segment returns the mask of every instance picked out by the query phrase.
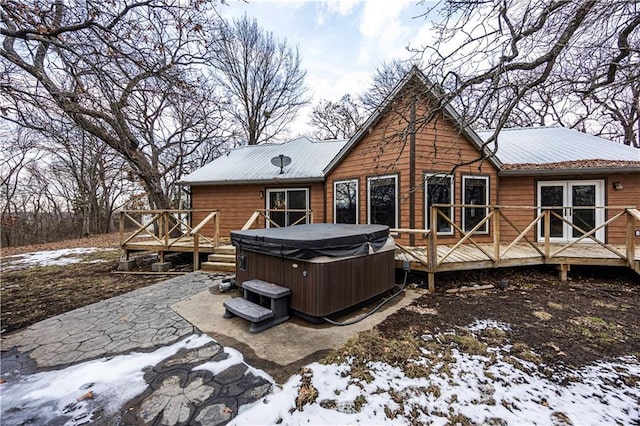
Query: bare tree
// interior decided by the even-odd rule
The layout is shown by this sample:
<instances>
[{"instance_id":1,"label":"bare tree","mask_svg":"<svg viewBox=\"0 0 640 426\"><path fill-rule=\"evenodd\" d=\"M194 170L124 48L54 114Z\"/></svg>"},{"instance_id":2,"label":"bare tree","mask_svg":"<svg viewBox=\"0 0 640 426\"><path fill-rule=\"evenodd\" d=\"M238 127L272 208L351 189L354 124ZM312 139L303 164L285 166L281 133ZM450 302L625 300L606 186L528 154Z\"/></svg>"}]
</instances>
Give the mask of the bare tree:
<instances>
[{"instance_id":1,"label":"bare tree","mask_svg":"<svg viewBox=\"0 0 640 426\"><path fill-rule=\"evenodd\" d=\"M315 129L312 136L319 139L348 139L357 132L364 121L360 114L358 105L354 101L348 94L342 97L339 101L334 102L323 99L313 108L310 119L310 123Z\"/></svg>"},{"instance_id":2,"label":"bare tree","mask_svg":"<svg viewBox=\"0 0 640 426\"><path fill-rule=\"evenodd\" d=\"M359 96L359 100L364 109L369 113L375 111L384 101L394 88L410 70L413 65L419 65L411 61L396 59L382 63L376 68L372 75L372 81L371 86L367 89Z\"/></svg>"},{"instance_id":3,"label":"bare tree","mask_svg":"<svg viewBox=\"0 0 640 426\"><path fill-rule=\"evenodd\" d=\"M610 137L620 139L624 144L640 148L640 79L631 82L627 85L623 87L600 91L600 93L593 93L591 97L601 108L604 114L604 120L607 124L601 133L608 133Z\"/></svg>"},{"instance_id":4,"label":"bare tree","mask_svg":"<svg viewBox=\"0 0 640 426\"><path fill-rule=\"evenodd\" d=\"M113 1L51 1L28 0L19 2L8 0L0 6L2 45L0 49L0 73L2 89L2 110L6 119L29 125L26 111L31 110L43 115L61 115L123 157L147 191L149 203L154 208L170 208L171 202L163 177L179 165L174 156L191 154L217 130L220 123L215 104L196 64L203 64L202 42L209 38L204 29L210 15L210 2L185 3L168 1L149 2ZM177 113L186 109L191 114L188 121Z\"/></svg>"},{"instance_id":5,"label":"bare tree","mask_svg":"<svg viewBox=\"0 0 640 426\"><path fill-rule=\"evenodd\" d=\"M212 42L211 64L218 71L214 77L224 86L224 93L228 100L226 104L227 111L241 130L247 144L252 145L269 141L281 134L289 123L294 119L299 108L309 102L304 83L306 72L301 68L298 50L289 48L285 40L277 40L272 33L262 30L255 19L251 20L246 15L231 24L225 21L220 24Z\"/></svg>"},{"instance_id":6,"label":"bare tree","mask_svg":"<svg viewBox=\"0 0 640 426\"><path fill-rule=\"evenodd\" d=\"M602 96L610 90L621 91L640 79L640 10L637 2L584 0L580 1L541 1L491 0L479 2L474 0L444 0L426 11L425 17L438 10L443 19L432 27L437 40L433 44L414 50L427 66L425 71L439 87L445 88L439 99L441 106L460 98L464 116L470 124L483 114L490 114L493 119L484 121L499 132L523 104L535 98L534 93L545 94L539 101L541 105L561 102L563 94L569 92L575 95L578 105L592 103L592 96Z\"/></svg>"},{"instance_id":7,"label":"bare tree","mask_svg":"<svg viewBox=\"0 0 640 426\"><path fill-rule=\"evenodd\" d=\"M0 204L1 210L0 215L2 234L2 246L8 246L15 245L18 238L16 230L21 227L23 209L20 200L20 194L27 174L26 169L31 162L38 161L40 156L35 148L37 144L35 132L30 132L19 128L13 129L10 123L4 123L3 130L0 134L0 178Z\"/></svg>"}]
</instances>

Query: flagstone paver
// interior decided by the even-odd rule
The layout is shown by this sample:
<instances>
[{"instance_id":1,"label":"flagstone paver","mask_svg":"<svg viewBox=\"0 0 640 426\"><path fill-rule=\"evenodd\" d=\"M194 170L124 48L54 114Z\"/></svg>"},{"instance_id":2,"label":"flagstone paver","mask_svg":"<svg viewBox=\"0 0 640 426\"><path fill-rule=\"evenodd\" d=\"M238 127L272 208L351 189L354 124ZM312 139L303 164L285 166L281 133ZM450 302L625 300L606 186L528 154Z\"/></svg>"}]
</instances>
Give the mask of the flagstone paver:
<instances>
[{"instance_id":1,"label":"flagstone paver","mask_svg":"<svg viewBox=\"0 0 640 426\"><path fill-rule=\"evenodd\" d=\"M2 337L1 356L1 376L5 381L39 371L58 369L94 359L124 354L134 351L151 351L171 344L200 331L170 308L171 304L212 287L223 275L194 272L68 312L43 321ZM105 418L100 411L94 412L93 417L85 419L93 424L195 424L212 425L225 424L236 415L240 406L258 400L269 392L272 384L264 378L253 374L244 363L229 366L226 370L215 374L205 369L193 369L205 363L225 360L229 356L218 343L212 342L202 347L188 350L183 349L152 368L146 370L144 378L149 387L145 392L128 402L117 417ZM61 424L67 420L61 418L55 421Z\"/></svg>"}]
</instances>

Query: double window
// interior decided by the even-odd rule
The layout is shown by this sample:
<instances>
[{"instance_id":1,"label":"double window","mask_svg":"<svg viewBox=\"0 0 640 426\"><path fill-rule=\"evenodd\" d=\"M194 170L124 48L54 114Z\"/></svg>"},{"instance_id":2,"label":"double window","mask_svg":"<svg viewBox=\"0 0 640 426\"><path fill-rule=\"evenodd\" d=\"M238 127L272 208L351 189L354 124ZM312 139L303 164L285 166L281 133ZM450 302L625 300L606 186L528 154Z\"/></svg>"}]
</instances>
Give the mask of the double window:
<instances>
[{"instance_id":1,"label":"double window","mask_svg":"<svg viewBox=\"0 0 640 426\"><path fill-rule=\"evenodd\" d=\"M338 181L334 182L334 223L357 224L358 222L358 180L354 179L352 180Z\"/></svg>"},{"instance_id":2,"label":"double window","mask_svg":"<svg viewBox=\"0 0 640 426\"><path fill-rule=\"evenodd\" d=\"M367 184L368 192L368 223L373 224L381 224L389 226L391 228L397 228L398 218L398 179L397 175L389 175L385 176L375 177L368 178Z\"/></svg>"},{"instance_id":3,"label":"double window","mask_svg":"<svg viewBox=\"0 0 640 426\"><path fill-rule=\"evenodd\" d=\"M425 199L426 221L426 229L431 226L432 216L432 206L439 204L453 204L454 196L454 185L453 176L446 174L432 174L425 176ZM453 221L453 207L437 207L441 214L438 214L437 223L437 234L448 235L453 235L453 228L450 222L440 215L442 214L447 217L450 221Z\"/></svg>"}]
</instances>

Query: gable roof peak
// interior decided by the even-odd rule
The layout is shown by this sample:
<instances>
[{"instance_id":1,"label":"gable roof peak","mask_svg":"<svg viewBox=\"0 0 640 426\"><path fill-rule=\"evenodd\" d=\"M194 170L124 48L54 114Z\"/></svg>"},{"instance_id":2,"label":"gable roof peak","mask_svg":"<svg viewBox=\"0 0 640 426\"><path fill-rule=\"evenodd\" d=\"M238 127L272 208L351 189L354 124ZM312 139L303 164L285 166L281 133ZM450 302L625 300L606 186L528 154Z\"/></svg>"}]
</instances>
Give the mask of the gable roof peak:
<instances>
[{"instance_id":1,"label":"gable roof peak","mask_svg":"<svg viewBox=\"0 0 640 426\"><path fill-rule=\"evenodd\" d=\"M501 167L501 162L487 148L485 143L476 133L457 111L453 107L450 102L440 103L445 92L440 86L434 83L414 64L411 68L395 86L360 128L348 141L338 154L327 166L324 170L324 174L328 175L353 148L368 132L371 127L375 125L388 110L394 99L403 91L408 88L409 84L413 79L417 79L425 88L425 92L437 100L438 105L444 115L450 118L461 134L468 138L473 145L499 170Z\"/></svg>"}]
</instances>

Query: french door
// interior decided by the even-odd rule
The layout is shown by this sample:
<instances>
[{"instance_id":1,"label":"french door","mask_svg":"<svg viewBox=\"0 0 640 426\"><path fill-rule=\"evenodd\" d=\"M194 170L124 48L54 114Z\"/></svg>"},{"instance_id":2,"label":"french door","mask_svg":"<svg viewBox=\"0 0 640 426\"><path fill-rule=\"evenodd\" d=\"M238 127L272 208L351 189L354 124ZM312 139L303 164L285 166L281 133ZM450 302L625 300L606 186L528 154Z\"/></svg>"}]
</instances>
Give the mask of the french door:
<instances>
[{"instance_id":1,"label":"french door","mask_svg":"<svg viewBox=\"0 0 640 426\"><path fill-rule=\"evenodd\" d=\"M267 189L267 201L268 217L280 227L284 227L292 225L305 216L306 212L298 211L289 212L285 211L273 211L276 210L309 210L309 204L308 189L281 189ZM306 224L308 219L300 220L299 224ZM267 221L267 228L272 225Z\"/></svg>"},{"instance_id":2,"label":"french door","mask_svg":"<svg viewBox=\"0 0 640 426\"><path fill-rule=\"evenodd\" d=\"M544 210L551 210L564 219L551 215L549 237L550 241L562 242L575 240L604 222L604 209L599 207L604 206L604 181L600 180L584 181L575 180L570 181L557 181L539 182L537 187L538 215ZM542 220L538 224L538 240L544 240L544 224ZM595 237L604 242L604 228L595 232ZM591 238L584 238L584 242L592 242Z\"/></svg>"}]
</instances>

